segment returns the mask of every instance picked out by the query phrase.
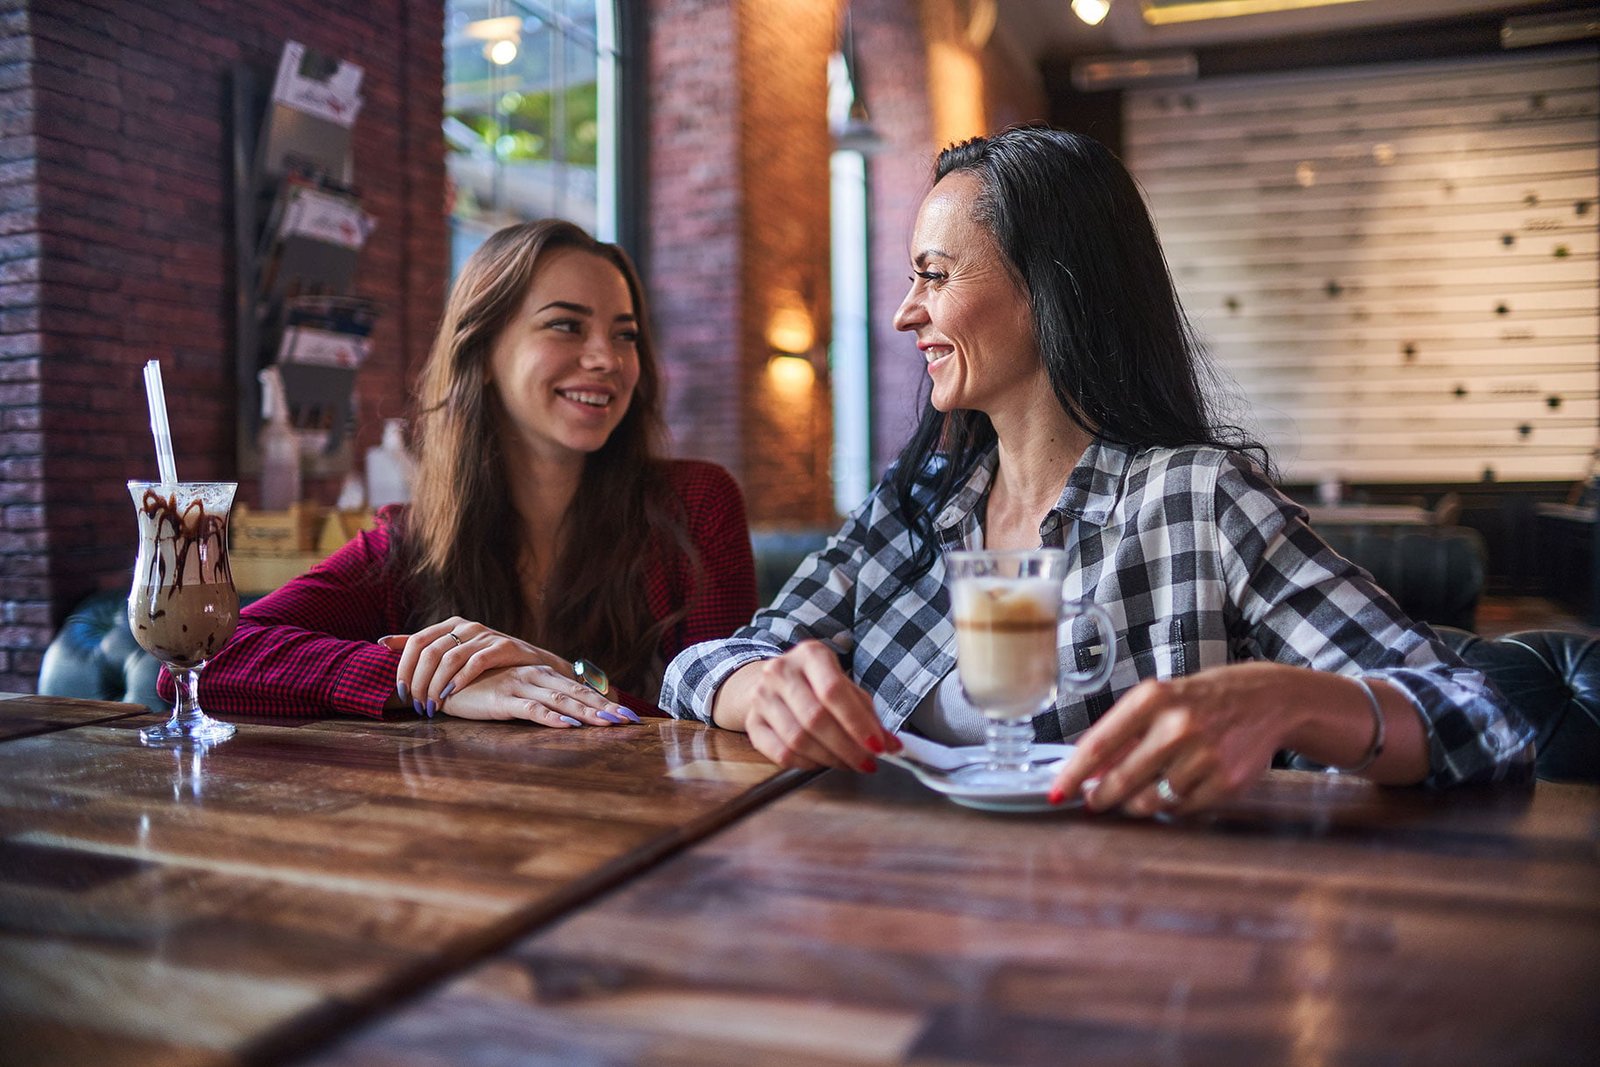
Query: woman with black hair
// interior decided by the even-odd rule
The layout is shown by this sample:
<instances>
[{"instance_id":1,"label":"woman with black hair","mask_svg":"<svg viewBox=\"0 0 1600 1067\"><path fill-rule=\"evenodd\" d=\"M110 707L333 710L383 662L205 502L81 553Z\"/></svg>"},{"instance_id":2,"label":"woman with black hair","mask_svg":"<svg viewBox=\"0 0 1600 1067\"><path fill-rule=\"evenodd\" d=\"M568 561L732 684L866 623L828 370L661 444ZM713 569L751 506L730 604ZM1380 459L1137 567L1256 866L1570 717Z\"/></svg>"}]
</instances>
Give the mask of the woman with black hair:
<instances>
[{"instance_id":1,"label":"woman with black hair","mask_svg":"<svg viewBox=\"0 0 1600 1067\"><path fill-rule=\"evenodd\" d=\"M1034 725L1040 741L1081 735L1050 796L1140 815L1208 808L1246 788L1282 752L1388 783L1452 784L1528 777L1533 759L1531 732L1479 673L1468 668L1308 528L1304 511L1277 491L1251 456L1262 450L1208 411L1205 364L1178 302L1153 226L1132 177L1102 144L1074 134L1028 127L966 142L943 151L912 236L913 277L895 325L917 336L931 390L919 427L886 478L823 550L804 562L773 604L731 638L685 649L667 670L663 707L747 732L764 755L785 766L870 768L904 728L950 744L981 741L982 719L953 683L954 636L941 552L954 549L1066 548L1072 562L1067 593L1097 602L1112 615L1120 652L1106 688L1085 698L1065 693ZM1089 641L1060 648L1064 668L1083 669L1099 654Z\"/></svg>"}]
</instances>

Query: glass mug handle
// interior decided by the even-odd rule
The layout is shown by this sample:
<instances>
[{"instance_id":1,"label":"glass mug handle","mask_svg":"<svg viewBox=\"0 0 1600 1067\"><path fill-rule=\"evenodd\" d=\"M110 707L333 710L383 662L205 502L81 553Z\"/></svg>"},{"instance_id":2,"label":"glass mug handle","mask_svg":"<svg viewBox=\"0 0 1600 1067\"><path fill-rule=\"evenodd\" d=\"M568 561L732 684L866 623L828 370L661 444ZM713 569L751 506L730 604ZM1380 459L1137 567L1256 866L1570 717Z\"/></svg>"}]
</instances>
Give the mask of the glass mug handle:
<instances>
[{"instance_id":1,"label":"glass mug handle","mask_svg":"<svg viewBox=\"0 0 1600 1067\"><path fill-rule=\"evenodd\" d=\"M1062 599L1061 616L1063 621L1079 616L1088 616L1094 623L1103 653L1099 665L1091 671L1068 671L1061 677L1062 686L1075 693L1083 694L1095 691L1105 684L1109 678L1114 665L1116 650L1115 632L1108 613L1100 606L1091 602Z\"/></svg>"}]
</instances>

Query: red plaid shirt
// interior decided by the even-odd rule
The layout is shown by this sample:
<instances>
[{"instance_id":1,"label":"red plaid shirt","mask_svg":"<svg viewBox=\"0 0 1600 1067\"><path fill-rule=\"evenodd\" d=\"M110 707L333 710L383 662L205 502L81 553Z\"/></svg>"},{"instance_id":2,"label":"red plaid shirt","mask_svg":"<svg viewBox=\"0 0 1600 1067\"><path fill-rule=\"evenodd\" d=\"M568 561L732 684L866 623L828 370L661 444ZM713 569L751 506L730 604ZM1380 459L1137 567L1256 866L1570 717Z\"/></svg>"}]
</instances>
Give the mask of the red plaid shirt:
<instances>
[{"instance_id":1,"label":"red plaid shirt","mask_svg":"<svg viewBox=\"0 0 1600 1067\"><path fill-rule=\"evenodd\" d=\"M388 524L402 509L386 509L377 528L363 533L302 576L244 608L236 634L202 671L201 702L213 714L312 716L336 712L378 717L395 691L399 655L375 643L380 636L409 632L412 602L408 589L385 572L390 545ZM756 608L754 568L742 495L729 473L711 463L681 460L668 463L669 478L684 506L690 536L701 558L702 580L699 590L687 590L683 568L658 567L647 575L646 594L651 613L659 620L693 593L691 613L661 642L662 663L696 642L725 637L749 620ZM613 698L639 712L659 714L652 701L613 692ZM171 679L163 670L159 684L162 698L173 700Z\"/></svg>"}]
</instances>

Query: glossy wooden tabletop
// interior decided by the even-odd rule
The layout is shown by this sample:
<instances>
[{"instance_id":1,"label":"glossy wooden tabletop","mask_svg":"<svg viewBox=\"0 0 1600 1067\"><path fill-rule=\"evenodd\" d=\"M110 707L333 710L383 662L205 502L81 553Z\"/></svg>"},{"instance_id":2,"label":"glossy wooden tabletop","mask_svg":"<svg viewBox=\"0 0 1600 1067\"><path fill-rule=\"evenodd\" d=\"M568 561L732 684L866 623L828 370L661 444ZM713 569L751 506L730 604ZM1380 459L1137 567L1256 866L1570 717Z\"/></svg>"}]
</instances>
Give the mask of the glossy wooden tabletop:
<instances>
[{"instance_id":1,"label":"glossy wooden tabletop","mask_svg":"<svg viewBox=\"0 0 1600 1067\"><path fill-rule=\"evenodd\" d=\"M79 700L64 697L11 694L0 694L0 741L9 740L140 715L149 714L141 705Z\"/></svg>"},{"instance_id":2,"label":"glossy wooden tabletop","mask_svg":"<svg viewBox=\"0 0 1600 1067\"><path fill-rule=\"evenodd\" d=\"M277 1062L484 955L713 829L794 782L755 755L743 736L659 719L642 726L561 730L452 720L243 722L236 737L202 752L144 748L136 729L155 720L135 706L20 697L0 701L0 1062L6 1066Z\"/></svg>"},{"instance_id":3,"label":"glossy wooden tabletop","mask_svg":"<svg viewBox=\"0 0 1600 1067\"><path fill-rule=\"evenodd\" d=\"M1242 801L1214 818L1165 825L1074 813L992 816L953 807L888 767L871 777L831 773L779 799L589 907L312 1059L316 1067L425 1067L482 1064L1362 1064L1593 1064L1600 1039L1600 790L1542 783L1533 791L1435 795L1303 772L1275 772Z\"/></svg>"}]
</instances>

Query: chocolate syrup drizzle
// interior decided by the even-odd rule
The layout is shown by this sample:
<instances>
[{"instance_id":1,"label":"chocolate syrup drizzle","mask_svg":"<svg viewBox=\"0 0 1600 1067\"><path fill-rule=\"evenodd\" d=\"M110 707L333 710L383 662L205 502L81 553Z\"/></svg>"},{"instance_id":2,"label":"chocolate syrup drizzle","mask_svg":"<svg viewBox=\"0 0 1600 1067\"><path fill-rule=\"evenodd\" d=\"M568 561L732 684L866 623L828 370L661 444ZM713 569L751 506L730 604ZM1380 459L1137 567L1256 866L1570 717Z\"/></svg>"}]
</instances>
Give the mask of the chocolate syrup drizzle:
<instances>
[{"instance_id":1,"label":"chocolate syrup drizzle","mask_svg":"<svg viewBox=\"0 0 1600 1067\"><path fill-rule=\"evenodd\" d=\"M154 541L159 543L166 527L170 526L175 544L175 571L166 595L169 599L183 587L190 547L194 548L197 561L211 561L216 571L214 581L232 583L231 572L225 545L226 516L206 513L203 500L196 499L180 509L175 494L164 497L154 489L146 488L140 506L144 516L155 520L156 530ZM154 589L165 583L165 557L158 551L152 551L149 578ZM151 617L160 617L164 612L154 611ZM215 552L207 550L214 544Z\"/></svg>"}]
</instances>

